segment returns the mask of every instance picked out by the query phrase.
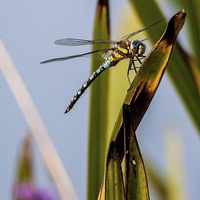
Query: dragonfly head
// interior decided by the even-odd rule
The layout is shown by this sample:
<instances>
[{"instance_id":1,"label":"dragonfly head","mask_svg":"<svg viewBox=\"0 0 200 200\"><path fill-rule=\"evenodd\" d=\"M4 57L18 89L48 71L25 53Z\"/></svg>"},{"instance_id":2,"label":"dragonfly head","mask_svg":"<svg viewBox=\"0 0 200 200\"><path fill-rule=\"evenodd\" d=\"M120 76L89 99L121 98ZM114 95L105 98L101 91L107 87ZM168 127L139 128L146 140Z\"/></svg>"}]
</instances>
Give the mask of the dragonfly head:
<instances>
[{"instance_id":1,"label":"dragonfly head","mask_svg":"<svg viewBox=\"0 0 200 200\"><path fill-rule=\"evenodd\" d=\"M142 42L138 40L135 40L131 42L130 49L131 50L133 55L140 56L142 56L144 54L146 49L146 45L142 43Z\"/></svg>"}]
</instances>

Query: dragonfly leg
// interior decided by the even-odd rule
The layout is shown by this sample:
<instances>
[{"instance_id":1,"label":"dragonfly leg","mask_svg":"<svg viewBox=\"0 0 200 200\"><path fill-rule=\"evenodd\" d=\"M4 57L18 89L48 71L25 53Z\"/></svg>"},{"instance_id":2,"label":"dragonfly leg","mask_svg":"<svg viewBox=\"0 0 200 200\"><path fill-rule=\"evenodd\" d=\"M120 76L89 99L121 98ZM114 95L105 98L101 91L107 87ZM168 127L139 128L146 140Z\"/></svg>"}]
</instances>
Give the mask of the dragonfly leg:
<instances>
[{"instance_id":1,"label":"dragonfly leg","mask_svg":"<svg viewBox=\"0 0 200 200\"><path fill-rule=\"evenodd\" d=\"M131 84L129 76L129 71L134 69L136 74L137 72L136 67L134 63L134 58L131 58L129 62L129 64L127 72L127 76L129 83L130 86ZM133 65L133 69L132 67Z\"/></svg>"},{"instance_id":2,"label":"dragonfly leg","mask_svg":"<svg viewBox=\"0 0 200 200\"><path fill-rule=\"evenodd\" d=\"M145 58L147 56L141 56L139 57L135 56L136 58L137 59L133 61L137 61L141 64L142 64L141 60ZM136 69L141 67L142 66L138 66L137 68L136 66Z\"/></svg>"},{"instance_id":3,"label":"dragonfly leg","mask_svg":"<svg viewBox=\"0 0 200 200\"><path fill-rule=\"evenodd\" d=\"M135 56L137 60L140 64L142 64L141 60L145 58L147 56L141 56L139 57Z\"/></svg>"},{"instance_id":4,"label":"dragonfly leg","mask_svg":"<svg viewBox=\"0 0 200 200\"><path fill-rule=\"evenodd\" d=\"M129 64L127 72L127 77L129 84L130 86L131 84L129 76L129 71L132 70L132 57L129 61Z\"/></svg>"},{"instance_id":5,"label":"dragonfly leg","mask_svg":"<svg viewBox=\"0 0 200 200\"><path fill-rule=\"evenodd\" d=\"M137 61L141 64L142 64L141 60L136 56Z\"/></svg>"},{"instance_id":6,"label":"dragonfly leg","mask_svg":"<svg viewBox=\"0 0 200 200\"><path fill-rule=\"evenodd\" d=\"M130 59L127 73L127 76L129 83L130 86L131 84L129 76L129 71L134 69L135 71L136 74L137 72L137 68L141 68L140 67L136 67L134 61L138 61L141 65L142 64L141 59L143 59L147 56L142 56L138 57L138 56L134 56L133 58ZM136 57L136 60L134 60L134 57L135 57ZM133 65L133 69L132 67Z\"/></svg>"}]
</instances>

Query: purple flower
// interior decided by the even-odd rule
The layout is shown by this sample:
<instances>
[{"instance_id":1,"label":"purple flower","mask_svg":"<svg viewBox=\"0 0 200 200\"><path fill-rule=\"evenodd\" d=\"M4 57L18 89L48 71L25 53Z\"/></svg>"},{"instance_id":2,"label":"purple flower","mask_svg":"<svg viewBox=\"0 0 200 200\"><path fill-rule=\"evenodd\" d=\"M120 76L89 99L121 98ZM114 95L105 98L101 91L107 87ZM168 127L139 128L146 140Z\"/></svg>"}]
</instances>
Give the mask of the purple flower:
<instances>
[{"instance_id":1,"label":"purple flower","mask_svg":"<svg viewBox=\"0 0 200 200\"><path fill-rule=\"evenodd\" d=\"M34 197L35 190L33 186L25 183L18 183L17 185L16 183L13 189L13 199L16 200L14 199L19 199L26 200L33 199L33 195Z\"/></svg>"},{"instance_id":2,"label":"purple flower","mask_svg":"<svg viewBox=\"0 0 200 200\"><path fill-rule=\"evenodd\" d=\"M32 185L25 183L16 184L15 185L13 189L13 200L59 200L59 198L57 194L51 189L41 189L37 188Z\"/></svg>"}]
</instances>

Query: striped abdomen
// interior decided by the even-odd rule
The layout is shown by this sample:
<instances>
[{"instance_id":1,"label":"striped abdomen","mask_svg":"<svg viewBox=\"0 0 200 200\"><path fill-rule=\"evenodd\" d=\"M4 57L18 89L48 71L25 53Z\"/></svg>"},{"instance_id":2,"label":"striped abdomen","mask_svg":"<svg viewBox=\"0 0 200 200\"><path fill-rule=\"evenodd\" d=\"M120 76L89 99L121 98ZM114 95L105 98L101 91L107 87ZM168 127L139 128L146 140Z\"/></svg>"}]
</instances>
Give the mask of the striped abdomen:
<instances>
[{"instance_id":1,"label":"striped abdomen","mask_svg":"<svg viewBox=\"0 0 200 200\"><path fill-rule=\"evenodd\" d=\"M106 69L112 66L108 65L111 63L109 62L111 61L107 60L94 72L93 73L88 79L81 87L76 93L73 97L68 106L65 112L66 113L70 111L76 102L84 92L97 77Z\"/></svg>"}]
</instances>

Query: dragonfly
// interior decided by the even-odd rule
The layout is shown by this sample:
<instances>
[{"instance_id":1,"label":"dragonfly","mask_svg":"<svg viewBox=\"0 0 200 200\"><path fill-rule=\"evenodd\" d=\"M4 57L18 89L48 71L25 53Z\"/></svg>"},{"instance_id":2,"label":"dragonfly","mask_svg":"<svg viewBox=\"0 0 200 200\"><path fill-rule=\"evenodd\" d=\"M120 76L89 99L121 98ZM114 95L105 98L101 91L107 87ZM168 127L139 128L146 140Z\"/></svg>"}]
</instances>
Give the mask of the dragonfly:
<instances>
[{"instance_id":1,"label":"dragonfly","mask_svg":"<svg viewBox=\"0 0 200 200\"><path fill-rule=\"evenodd\" d=\"M132 40L134 41L129 40L130 38L139 33L147 29L163 20L164 18L156 22L124 36L120 41L102 40L89 40L70 38L60 39L55 41L54 43L58 45L74 46L85 45L90 45L100 43L108 43L113 45L111 48L98 50L76 55L50 59L40 62L40 64L50 63L52 62L68 60L96 53L103 53L102 57L105 59L104 63L95 71L92 74L82 85L78 91L77 91L68 105L67 110L66 108L65 113L67 113L72 109L74 105L81 96L85 91L98 76L105 70L109 68L117 65L119 61L126 59L130 59L128 68L127 73L128 80L130 85L129 74L130 70L134 69L135 73L137 73L137 69L134 62L137 61L141 64L142 64L141 60L145 58L144 54L146 49L146 45L142 42L147 39L141 40Z\"/></svg>"}]
</instances>

